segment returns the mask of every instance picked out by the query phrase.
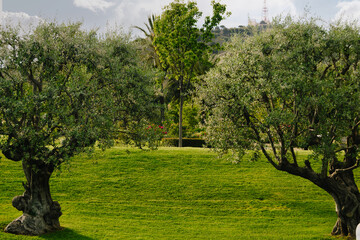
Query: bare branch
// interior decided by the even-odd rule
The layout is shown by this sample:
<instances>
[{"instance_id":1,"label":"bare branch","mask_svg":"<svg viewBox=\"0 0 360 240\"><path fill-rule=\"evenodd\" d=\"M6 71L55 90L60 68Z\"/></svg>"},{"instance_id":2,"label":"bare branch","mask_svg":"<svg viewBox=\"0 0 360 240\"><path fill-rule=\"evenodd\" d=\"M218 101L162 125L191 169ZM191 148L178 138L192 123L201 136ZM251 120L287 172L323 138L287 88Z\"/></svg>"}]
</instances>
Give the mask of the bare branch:
<instances>
[{"instance_id":1,"label":"bare branch","mask_svg":"<svg viewBox=\"0 0 360 240\"><path fill-rule=\"evenodd\" d=\"M359 167L360 163L360 159L357 159L355 164L353 166L343 169L337 169L328 177L332 178L336 177L338 174L344 172L353 170Z\"/></svg>"},{"instance_id":2,"label":"bare branch","mask_svg":"<svg viewBox=\"0 0 360 240\"><path fill-rule=\"evenodd\" d=\"M291 145L290 149L292 156L295 166L298 166L297 159L295 152L293 147Z\"/></svg>"},{"instance_id":3,"label":"bare branch","mask_svg":"<svg viewBox=\"0 0 360 240\"><path fill-rule=\"evenodd\" d=\"M272 147L275 158L279 160L277 153L276 148L273 141L272 136L270 132L271 131L267 131L267 133L271 146Z\"/></svg>"},{"instance_id":4,"label":"bare branch","mask_svg":"<svg viewBox=\"0 0 360 240\"><path fill-rule=\"evenodd\" d=\"M281 148L281 161L286 160L285 156L287 151L285 147L285 142L284 135L283 131L282 131L280 126L277 127L277 132L279 136L280 140Z\"/></svg>"},{"instance_id":5,"label":"bare branch","mask_svg":"<svg viewBox=\"0 0 360 240\"><path fill-rule=\"evenodd\" d=\"M30 71L28 75L28 80L32 83L38 88L39 92L43 91L42 90L42 88L41 83L34 78L32 70L30 66L29 67L29 71Z\"/></svg>"},{"instance_id":6,"label":"bare branch","mask_svg":"<svg viewBox=\"0 0 360 240\"><path fill-rule=\"evenodd\" d=\"M266 150L263 143L262 144L260 134L256 127L250 119L250 116L246 108L244 108L244 115L247 123L250 128L253 129L254 133L255 133L256 139L260 145L260 147L267 160L277 169L279 170L280 168L280 166L273 161L273 160ZM278 161L280 160L278 159L277 159Z\"/></svg>"},{"instance_id":7,"label":"bare branch","mask_svg":"<svg viewBox=\"0 0 360 240\"><path fill-rule=\"evenodd\" d=\"M357 146L353 145L349 147L346 147L336 150L335 153L341 152L342 151L346 151L351 149Z\"/></svg>"},{"instance_id":8,"label":"bare branch","mask_svg":"<svg viewBox=\"0 0 360 240\"><path fill-rule=\"evenodd\" d=\"M321 77L320 78L320 79L324 79L325 76L327 72L332 65L328 65L323 72Z\"/></svg>"},{"instance_id":9,"label":"bare branch","mask_svg":"<svg viewBox=\"0 0 360 240\"><path fill-rule=\"evenodd\" d=\"M309 160L305 160L305 163L304 161L306 168L307 168L312 171L313 171L312 166L311 168L311 164Z\"/></svg>"},{"instance_id":10,"label":"bare branch","mask_svg":"<svg viewBox=\"0 0 360 240\"><path fill-rule=\"evenodd\" d=\"M360 121L358 121L354 126L352 129L354 130L360 125Z\"/></svg>"}]
</instances>

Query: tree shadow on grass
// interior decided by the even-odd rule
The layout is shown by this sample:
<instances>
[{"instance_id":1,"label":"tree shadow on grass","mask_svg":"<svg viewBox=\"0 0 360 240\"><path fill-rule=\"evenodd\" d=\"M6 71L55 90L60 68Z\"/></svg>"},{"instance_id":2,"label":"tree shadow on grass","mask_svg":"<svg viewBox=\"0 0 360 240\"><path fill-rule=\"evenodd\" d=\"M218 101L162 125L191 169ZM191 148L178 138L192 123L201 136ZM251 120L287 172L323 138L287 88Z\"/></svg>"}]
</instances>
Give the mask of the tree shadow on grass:
<instances>
[{"instance_id":1,"label":"tree shadow on grass","mask_svg":"<svg viewBox=\"0 0 360 240\"><path fill-rule=\"evenodd\" d=\"M4 233L4 230L5 228L8 224L9 223L1 222L0 223L0 232Z\"/></svg>"},{"instance_id":2,"label":"tree shadow on grass","mask_svg":"<svg viewBox=\"0 0 360 240\"><path fill-rule=\"evenodd\" d=\"M64 239L69 240L95 240L94 238L88 237L80 234L71 229L67 228L64 228L63 230L38 236L43 239L55 240L59 239L64 240Z\"/></svg>"},{"instance_id":3,"label":"tree shadow on grass","mask_svg":"<svg viewBox=\"0 0 360 240\"><path fill-rule=\"evenodd\" d=\"M45 240L65 240L63 239L70 240L95 240L95 239L90 237L84 236L78 233L73 230L68 228L64 228L63 230L50 233L39 236L39 238L41 238ZM9 233L4 233L4 230L8 223L4 223L0 222L0 233L8 234L14 236L16 236Z\"/></svg>"}]
</instances>

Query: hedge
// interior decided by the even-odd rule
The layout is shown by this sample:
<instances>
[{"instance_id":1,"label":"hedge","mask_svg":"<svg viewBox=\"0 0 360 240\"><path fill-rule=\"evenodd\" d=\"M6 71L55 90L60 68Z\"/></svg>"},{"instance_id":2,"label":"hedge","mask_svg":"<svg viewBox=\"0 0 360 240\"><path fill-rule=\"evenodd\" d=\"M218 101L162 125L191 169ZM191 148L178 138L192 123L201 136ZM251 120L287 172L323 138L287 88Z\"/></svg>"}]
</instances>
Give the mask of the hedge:
<instances>
[{"instance_id":1,"label":"hedge","mask_svg":"<svg viewBox=\"0 0 360 240\"><path fill-rule=\"evenodd\" d=\"M198 138L183 138L183 147L204 147L206 144L205 140ZM179 139L177 138L163 138L162 141L162 145L166 146L170 146L177 147L179 144Z\"/></svg>"}]
</instances>

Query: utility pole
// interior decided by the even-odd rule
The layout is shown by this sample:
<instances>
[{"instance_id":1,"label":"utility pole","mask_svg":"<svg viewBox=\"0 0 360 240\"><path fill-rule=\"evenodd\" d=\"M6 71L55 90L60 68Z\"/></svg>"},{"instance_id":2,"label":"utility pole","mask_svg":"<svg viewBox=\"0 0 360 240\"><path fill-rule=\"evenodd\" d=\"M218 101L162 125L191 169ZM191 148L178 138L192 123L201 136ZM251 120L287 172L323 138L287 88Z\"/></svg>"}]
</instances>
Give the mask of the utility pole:
<instances>
[{"instance_id":1,"label":"utility pole","mask_svg":"<svg viewBox=\"0 0 360 240\"><path fill-rule=\"evenodd\" d=\"M264 4L262 13L263 15L263 19L262 19L265 23L269 23L268 14L268 9L266 4L266 0L264 0Z\"/></svg>"}]
</instances>

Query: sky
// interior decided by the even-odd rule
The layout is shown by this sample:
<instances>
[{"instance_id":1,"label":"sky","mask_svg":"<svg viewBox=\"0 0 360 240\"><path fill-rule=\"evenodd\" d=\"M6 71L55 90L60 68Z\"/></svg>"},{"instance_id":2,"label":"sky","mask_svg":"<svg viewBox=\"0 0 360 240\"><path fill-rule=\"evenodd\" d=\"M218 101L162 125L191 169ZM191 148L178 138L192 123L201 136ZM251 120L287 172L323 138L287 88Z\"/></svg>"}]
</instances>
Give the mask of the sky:
<instances>
[{"instance_id":1,"label":"sky","mask_svg":"<svg viewBox=\"0 0 360 240\"><path fill-rule=\"evenodd\" d=\"M116 27L121 28L126 32L131 31L136 35L142 35L132 27L137 26L143 27L148 17L152 14L160 14L164 6L168 5L173 0L0 0L0 24L8 23L11 24L16 21L20 21L20 23L24 28L32 23L36 23L46 20L55 20L59 22L67 22L82 21L84 28L89 29L97 28L103 32L108 28ZM266 0L269 20L277 16L290 14L296 16L302 16L305 12L309 12L313 16L319 17L328 22L330 22L340 18L345 19L360 19L360 0ZM249 18L261 21L264 4L264 0L220 0L220 2L227 5L227 9L233 14L220 24L229 28L241 25L247 25ZM211 15L211 0L197 0L198 6L205 16Z\"/></svg>"}]
</instances>

